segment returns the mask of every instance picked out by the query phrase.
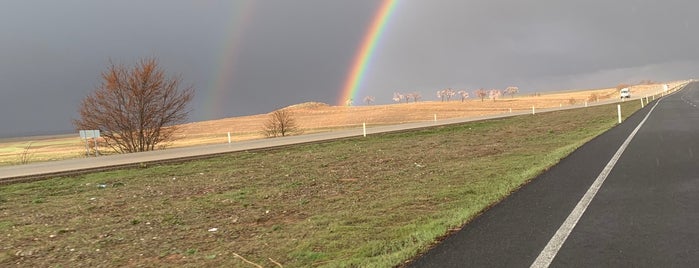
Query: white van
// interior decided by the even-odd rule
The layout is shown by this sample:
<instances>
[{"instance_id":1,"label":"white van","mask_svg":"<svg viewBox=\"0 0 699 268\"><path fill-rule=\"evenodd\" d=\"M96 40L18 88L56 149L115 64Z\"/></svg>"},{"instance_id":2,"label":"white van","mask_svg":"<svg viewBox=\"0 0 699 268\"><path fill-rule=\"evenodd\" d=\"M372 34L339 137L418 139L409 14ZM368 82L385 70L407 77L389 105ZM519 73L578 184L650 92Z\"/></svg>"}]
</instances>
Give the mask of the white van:
<instances>
[{"instance_id":1,"label":"white van","mask_svg":"<svg viewBox=\"0 0 699 268\"><path fill-rule=\"evenodd\" d=\"M630 90L628 88L624 88L620 90L620 97L621 99L626 98L630 98L631 94L630 96Z\"/></svg>"}]
</instances>

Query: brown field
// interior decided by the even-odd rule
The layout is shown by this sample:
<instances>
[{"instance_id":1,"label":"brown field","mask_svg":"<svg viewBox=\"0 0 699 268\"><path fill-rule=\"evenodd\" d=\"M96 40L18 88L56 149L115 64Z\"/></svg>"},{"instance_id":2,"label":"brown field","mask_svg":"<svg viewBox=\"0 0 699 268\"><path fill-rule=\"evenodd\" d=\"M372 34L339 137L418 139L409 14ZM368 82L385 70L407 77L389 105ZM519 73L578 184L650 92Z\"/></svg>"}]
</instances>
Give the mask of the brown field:
<instances>
[{"instance_id":1,"label":"brown field","mask_svg":"<svg viewBox=\"0 0 699 268\"><path fill-rule=\"evenodd\" d=\"M574 90L536 94L518 94L513 97L505 95L496 100L470 98L463 102L456 96L450 102L429 101L384 105L358 106L332 106L322 103L311 102L289 106L304 133L328 131L338 129L359 127L365 122L368 126L392 124L433 120L435 116L439 119L480 116L515 111L530 110L532 106L542 108L576 105L583 105L586 101L591 103L600 100L618 98L618 91L614 88ZM231 133L233 141L237 141L264 138L260 131L268 115L261 114L183 124L176 140L167 145L167 147L179 147L228 142L227 132ZM20 164L21 154L26 151L30 162L48 161L84 157L85 145L77 136L73 137L67 136L12 139L0 140L0 166ZM661 90L661 84L653 85L638 85L631 87L632 96L648 95ZM683 81L669 83L672 88ZM99 148L105 152L108 148Z\"/></svg>"}]
</instances>

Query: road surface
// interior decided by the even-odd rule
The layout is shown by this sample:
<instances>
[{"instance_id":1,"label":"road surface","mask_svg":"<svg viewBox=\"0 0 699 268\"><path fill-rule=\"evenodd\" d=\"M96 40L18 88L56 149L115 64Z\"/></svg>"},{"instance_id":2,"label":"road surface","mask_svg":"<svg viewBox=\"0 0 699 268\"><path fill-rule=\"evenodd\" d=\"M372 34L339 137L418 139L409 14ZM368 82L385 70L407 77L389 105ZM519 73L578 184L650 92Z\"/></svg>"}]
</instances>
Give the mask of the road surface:
<instances>
[{"instance_id":1,"label":"road surface","mask_svg":"<svg viewBox=\"0 0 699 268\"><path fill-rule=\"evenodd\" d=\"M683 90L652 103L616 127L596 138L570 155L555 166L448 238L412 263L412 267L664 267L683 267L696 266L699 262L699 161L699 83L688 84Z\"/></svg>"}]
</instances>

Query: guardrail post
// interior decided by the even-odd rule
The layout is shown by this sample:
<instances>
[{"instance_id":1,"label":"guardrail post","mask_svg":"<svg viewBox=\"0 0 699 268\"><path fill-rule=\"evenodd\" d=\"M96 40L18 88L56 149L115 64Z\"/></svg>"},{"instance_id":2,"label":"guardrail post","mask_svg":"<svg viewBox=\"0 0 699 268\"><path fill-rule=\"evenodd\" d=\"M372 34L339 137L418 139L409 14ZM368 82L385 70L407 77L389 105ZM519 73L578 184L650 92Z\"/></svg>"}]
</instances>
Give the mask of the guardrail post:
<instances>
[{"instance_id":1,"label":"guardrail post","mask_svg":"<svg viewBox=\"0 0 699 268\"><path fill-rule=\"evenodd\" d=\"M621 111L621 107L618 103L617 107L618 117L618 123L620 124L622 122Z\"/></svg>"}]
</instances>

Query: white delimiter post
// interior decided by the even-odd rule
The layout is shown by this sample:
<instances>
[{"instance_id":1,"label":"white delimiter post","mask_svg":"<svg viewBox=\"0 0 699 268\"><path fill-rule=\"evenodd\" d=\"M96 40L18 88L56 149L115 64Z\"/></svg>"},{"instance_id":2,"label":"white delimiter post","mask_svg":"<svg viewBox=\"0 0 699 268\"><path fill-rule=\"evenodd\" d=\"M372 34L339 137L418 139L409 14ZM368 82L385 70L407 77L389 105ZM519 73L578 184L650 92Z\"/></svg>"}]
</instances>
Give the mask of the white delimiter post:
<instances>
[{"instance_id":1,"label":"white delimiter post","mask_svg":"<svg viewBox=\"0 0 699 268\"><path fill-rule=\"evenodd\" d=\"M536 107L532 106L532 115L536 114L535 113L535 108Z\"/></svg>"},{"instance_id":2,"label":"white delimiter post","mask_svg":"<svg viewBox=\"0 0 699 268\"><path fill-rule=\"evenodd\" d=\"M641 108L644 108L644 102L642 97L641 100Z\"/></svg>"},{"instance_id":3,"label":"white delimiter post","mask_svg":"<svg viewBox=\"0 0 699 268\"><path fill-rule=\"evenodd\" d=\"M434 114L434 122L438 121L437 120L437 116L438 115Z\"/></svg>"},{"instance_id":4,"label":"white delimiter post","mask_svg":"<svg viewBox=\"0 0 699 268\"><path fill-rule=\"evenodd\" d=\"M366 124L367 123L363 122L363 137L366 137L367 135L366 128Z\"/></svg>"},{"instance_id":5,"label":"white delimiter post","mask_svg":"<svg viewBox=\"0 0 699 268\"><path fill-rule=\"evenodd\" d=\"M621 109L620 105L617 106L618 110L617 108L618 112L618 123L620 124L622 121L621 113Z\"/></svg>"},{"instance_id":6,"label":"white delimiter post","mask_svg":"<svg viewBox=\"0 0 699 268\"><path fill-rule=\"evenodd\" d=\"M232 142L231 138L231 134L232 133L228 132L228 143L231 144Z\"/></svg>"}]
</instances>

